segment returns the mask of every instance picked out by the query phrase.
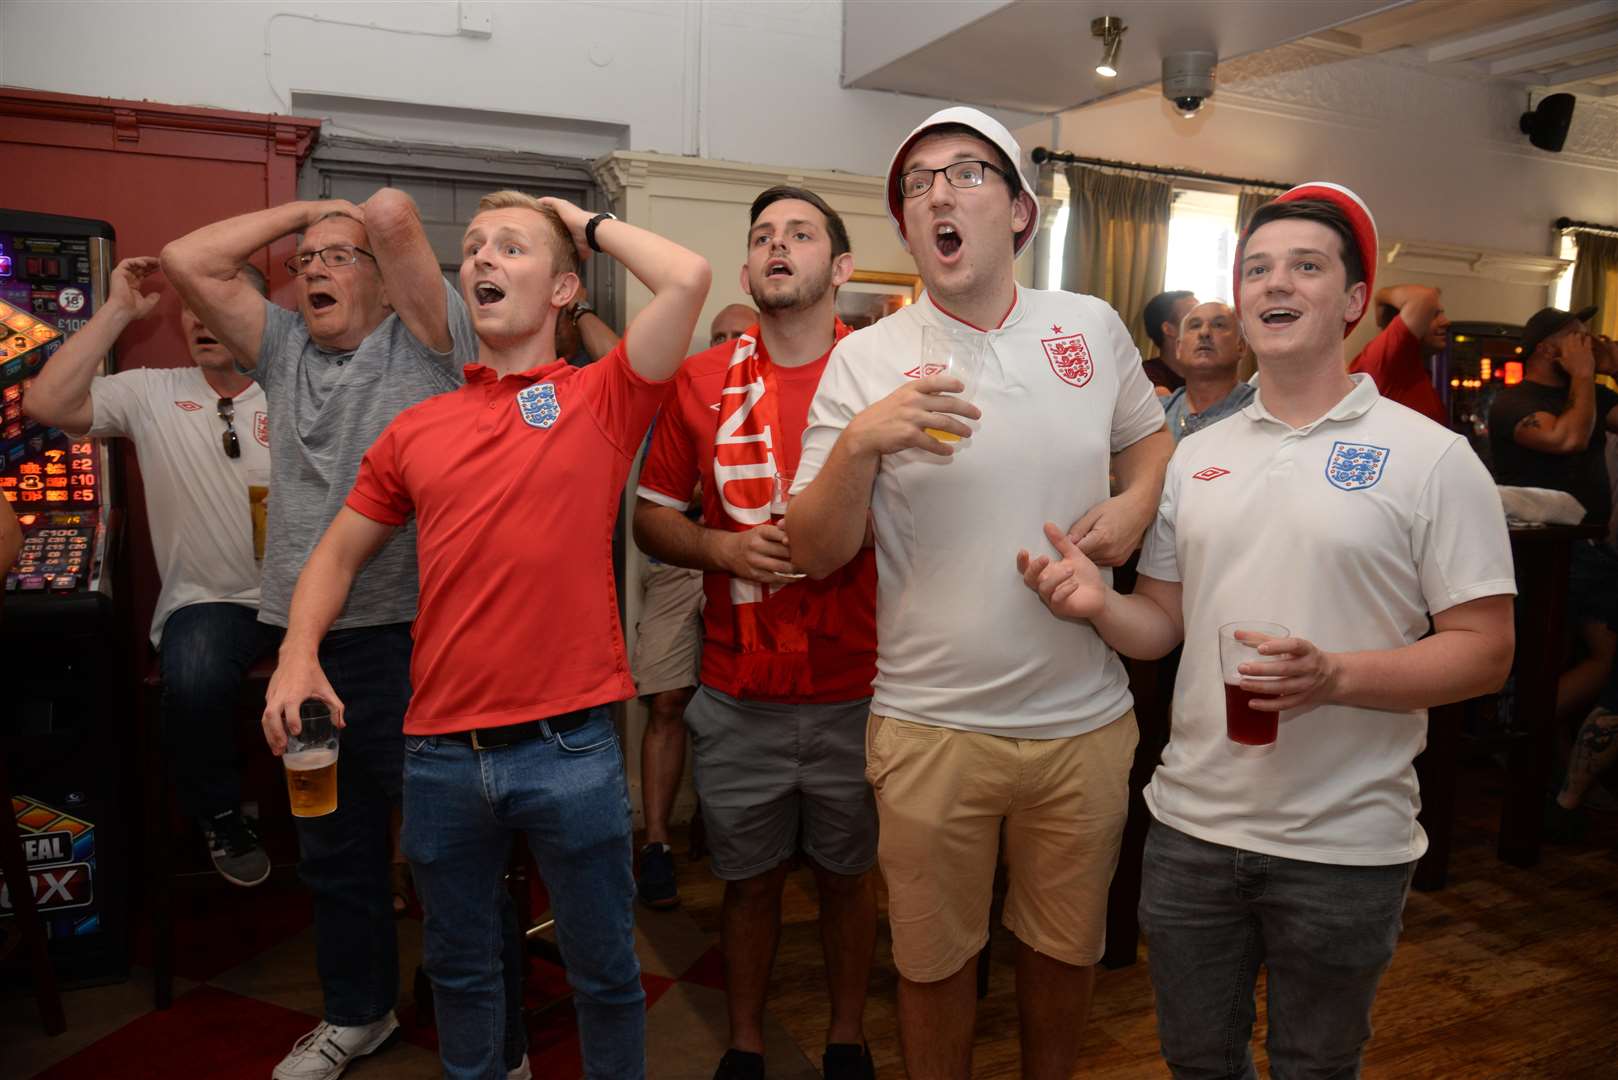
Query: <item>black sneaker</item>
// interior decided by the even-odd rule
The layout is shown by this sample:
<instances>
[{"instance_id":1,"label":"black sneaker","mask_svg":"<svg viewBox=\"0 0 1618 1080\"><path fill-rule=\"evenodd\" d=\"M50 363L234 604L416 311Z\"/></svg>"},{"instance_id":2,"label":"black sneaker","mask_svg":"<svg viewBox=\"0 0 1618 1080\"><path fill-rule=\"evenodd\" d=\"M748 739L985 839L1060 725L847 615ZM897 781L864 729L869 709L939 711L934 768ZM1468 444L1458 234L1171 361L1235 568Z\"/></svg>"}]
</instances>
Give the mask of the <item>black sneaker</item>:
<instances>
[{"instance_id":1,"label":"black sneaker","mask_svg":"<svg viewBox=\"0 0 1618 1080\"><path fill-rule=\"evenodd\" d=\"M256 822L235 810L225 810L210 818L201 819L201 823L213 865L223 878L237 885L247 887L258 885L267 879L271 871L271 862L256 831Z\"/></svg>"},{"instance_id":2,"label":"black sneaker","mask_svg":"<svg viewBox=\"0 0 1618 1080\"><path fill-rule=\"evenodd\" d=\"M823 1055L823 1075L826 1080L875 1080L874 1062L867 1046L858 1044L828 1044Z\"/></svg>"},{"instance_id":3,"label":"black sneaker","mask_svg":"<svg viewBox=\"0 0 1618 1080\"><path fill-rule=\"evenodd\" d=\"M661 843L649 843L641 849L637 889L640 900L649 907L659 910L672 910L679 906L680 900L678 895L672 851L669 845Z\"/></svg>"},{"instance_id":4,"label":"black sneaker","mask_svg":"<svg viewBox=\"0 0 1618 1080\"><path fill-rule=\"evenodd\" d=\"M712 1080L765 1080L764 1055L731 1048L725 1053Z\"/></svg>"}]
</instances>

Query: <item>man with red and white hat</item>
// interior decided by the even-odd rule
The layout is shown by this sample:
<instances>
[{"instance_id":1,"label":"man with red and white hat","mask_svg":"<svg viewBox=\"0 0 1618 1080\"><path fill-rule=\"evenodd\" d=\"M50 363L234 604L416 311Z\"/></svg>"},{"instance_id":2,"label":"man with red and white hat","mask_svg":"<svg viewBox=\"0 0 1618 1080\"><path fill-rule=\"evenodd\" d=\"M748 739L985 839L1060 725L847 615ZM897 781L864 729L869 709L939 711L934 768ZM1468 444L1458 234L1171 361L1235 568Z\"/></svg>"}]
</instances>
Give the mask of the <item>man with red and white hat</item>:
<instances>
[{"instance_id":1,"label":"man with red and white hat","mask_svg":"<svg viewBox=\"0 0 1618 1080\"><path fill-rule=\"evenodd\" d=\"M1095 297L1020 289L1012 267L1037 228L1037 203L1019 168L1020 148L1002 125L975 109L951 107L931 117L901 143L886 177L890 212L927 288L921 301L845 338L833 351L811 406L786 523L795 566L823 578L854 558L871 521L877 554L877 674L866 742L866 774L875 789L899 990L899 1022L906 1066L911 1077L967 1077L971 1072L975 958L986 942L1002 825L1009 876L1004 921L1016 936L1024 1076L1071 1076L1103 942L1106 899L1120 844L1137 733L1124 666L1089 625L1052 621L1007 571L1010 557L1046 519L1070 523L1074 540L1103 566L1124 562L1152 520L1172 442L1128 331L1114 310ZM962 399L963 381L925 365L923 331L950 329L981 356L972 403Z\"/></svg>"},{"instance_id":2,"label":"man with red and white hat","mask_svg":"<svg viewBox=\"0 0 1618 1080\"><path fill-rule=\"evenodd\" d=\"M1377 984L1392 958L1412 872L1426 847L1412 762L1424 747L1428 707L1498 689L1512 662L1514 575L1502 510L1491 479L1463 437L1380 395L1370 376L1344 371L1341 341L1365 312L1377 250L1374 222L1358 196L1336 185L1315 182L1292 190L1258 210L1236 253L1237 310L1258 362L1258 393L1243 411L1182 440L1169 467L1159 517L1144 546L1136 592L1120 597L1060 530L1045 527L1062 560L1020 557L1026 581L1060 618L1083 620L1127 656L1156 657L1184 640L1169 743L1145 795L1153 821L1144 857L1141 920L1148 939L1163 1053L1175 1077L1256 1077L1250 1051L1257 968L1268 967L1268 1056L1275 1076L1357 1076ZM1229 739L1218 640L1220 626L1245 619L1278 623L1288 630L1263 641L1238 669L1253 710L1279 714L1278 738L1256 752Z\"/></svg>"}]
</instances>

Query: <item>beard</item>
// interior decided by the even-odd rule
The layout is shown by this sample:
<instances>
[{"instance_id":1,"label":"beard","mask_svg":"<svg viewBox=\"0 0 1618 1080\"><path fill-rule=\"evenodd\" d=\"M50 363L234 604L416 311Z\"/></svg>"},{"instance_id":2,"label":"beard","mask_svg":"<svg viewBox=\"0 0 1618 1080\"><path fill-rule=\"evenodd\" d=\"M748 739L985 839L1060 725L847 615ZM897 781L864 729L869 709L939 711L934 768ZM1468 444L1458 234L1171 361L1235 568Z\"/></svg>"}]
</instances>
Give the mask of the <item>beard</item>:
<instances>
[{"instance_id":1,"label":"beard","mask_svg":"<svg viewBox=\"0 0 1618 1080\"><path fill-rule=\"evenodd\" d=\"M820 303L830 289L832 271L829 264L818 273L800 272L790 279L786 287L774 286L774 279L759 278L750 274L750 284L753 299L760 311L773 314L810 309Z\"/></svg>"}]
</instances>

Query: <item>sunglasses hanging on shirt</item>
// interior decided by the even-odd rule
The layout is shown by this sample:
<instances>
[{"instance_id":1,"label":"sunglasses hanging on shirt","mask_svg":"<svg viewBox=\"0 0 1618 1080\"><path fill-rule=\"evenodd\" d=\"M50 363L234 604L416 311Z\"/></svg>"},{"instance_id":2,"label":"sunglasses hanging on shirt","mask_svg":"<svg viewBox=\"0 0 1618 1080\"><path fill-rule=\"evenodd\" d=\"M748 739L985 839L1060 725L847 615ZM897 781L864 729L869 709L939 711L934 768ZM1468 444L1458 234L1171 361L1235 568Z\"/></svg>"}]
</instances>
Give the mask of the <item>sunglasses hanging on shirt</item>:
<instances>
[{"instance_id":1,"label":"sunglasses hanging on shirt","mask_svg":"<svg viewBox=\"0 0 1618 1080\"><path fill-rule=\"evenodd\" d=\"M225 396L218 399L217 408L218 415L225 423L226 427L222 435L222 445L224 453L228 458L237 459L241 457L241 450L240 441L233 425L234 415L234 400Z\"/></svg>"}]
</instances>

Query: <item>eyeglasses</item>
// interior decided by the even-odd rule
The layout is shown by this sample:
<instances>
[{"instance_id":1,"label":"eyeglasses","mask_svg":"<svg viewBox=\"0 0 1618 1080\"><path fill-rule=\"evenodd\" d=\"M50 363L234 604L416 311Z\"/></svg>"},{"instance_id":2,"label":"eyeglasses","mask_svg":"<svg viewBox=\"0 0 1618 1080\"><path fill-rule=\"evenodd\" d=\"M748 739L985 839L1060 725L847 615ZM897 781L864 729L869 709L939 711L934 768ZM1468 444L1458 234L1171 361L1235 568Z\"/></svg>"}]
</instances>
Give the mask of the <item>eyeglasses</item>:
<instances>
[{"instance_id":1,"label":"eyeglasses","mask_svg":"<svg viewBox=\"0 0 1618 1080\"><path fill-rule=\"evenodd\" d=\"M240 441L233 425L234 415L234 406L233 399L225 397L220 397L217 404L217 414L225 423L226 429L222 434L222 445L225 455L231 459L238 459L241 455Z\"/></svg>"},{"instance_id":2,"label":"eyeglasses","mask_svg":"<svg viewBox=\"0 0 1618 1080\"><path fill-rule=\"evenodd\" d=\"M366 250L350 246L332 246L309 252L301 252L286 260L284 265L290 274L295 277L304 273L317 256L327 268L341 268L355 264L355 255L364 255L374 261L374 255Z\"/></svg>"},{"instance_id":3,"label":"eyeglasses","mask_svg":"<svg viewBox=\"0 0 1618 1080\"><path fill-rule=\"evenodd\" d=\"M900 193L906 198L918 198L930 191L938 174L942 173L951 186L962 189L968 189L980 186L985 182L987 173L994 173L1010 184L1010 180L1004 171L988 162L979 160L962 160L938 169L916 169L903 173L899 179Z\"/></svg>"}]
</instances>

